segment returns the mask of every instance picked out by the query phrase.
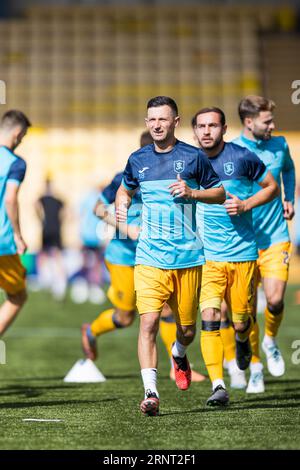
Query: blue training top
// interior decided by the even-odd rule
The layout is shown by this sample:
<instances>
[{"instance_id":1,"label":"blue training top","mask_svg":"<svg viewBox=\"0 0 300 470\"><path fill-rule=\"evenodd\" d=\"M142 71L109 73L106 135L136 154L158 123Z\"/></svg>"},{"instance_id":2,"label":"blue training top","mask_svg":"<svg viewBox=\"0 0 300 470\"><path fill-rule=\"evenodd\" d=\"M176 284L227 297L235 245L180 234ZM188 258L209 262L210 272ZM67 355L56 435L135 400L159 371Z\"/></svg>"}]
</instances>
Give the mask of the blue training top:
<instances>
[{"instance_id":1,"label":"blue training top","mask_svg":"<svg viewBox=\"0 0 300 470\"><path fill-rule=\"evenodd\" d=\"M205 256L207 260L238 262L256 260L258 256L252 219L252 212L248 211L239 215L234 216L230 216L223 205L213 205L198 203L198 222L204 235L204 240ZM261 160L253 153L246 149L232 143L225 143L221 152L216 156L208 159L218 175L226 191L242 200L249 198L253 193L254 181L260 182L265 178L267 171L265 166Z\"/></svg>"},{"instance_id":2,"label":"blue training top","mask_svg":"<svg viewBox=\"0 0 300 470\"><path fill-rule=\"evenodd\" d=\"M6 187L8 182L13 184L20 185L25 176L26 170L26 164L24 160L15 154L11 150L4 146L0 146L0 151L0 255L9 255L17 253L17 248L14 239L14 233L12 225L7 213L5 203L5 199Z\"/></svg>"},{"instance_id":3,"label":"blue training top","mask_svg":"<svg viewBox=\"0 0 300 470\"><path fill-rule=\"evenodd\" d=\"M130 266L135 266L135 259L137 242L129 238L125 238L123 234L116 230L114 237L109 243L105 251L105 259L112 264ZM119 187L122 181L123 173L122 171L115 176L111 182L102 192L99 197L100 200L106 204L111 204L115 202L116 194ZM141 207L142 207L140 194L138 191L134 196L132 204L128 212L128 218L127 223L130 225L140 226L141 220Z\"/></svg>"},{"instance_id":4,"label":"blue training top","mask_svg":"<svg viewBox=\"0 0 300 470\"><path fill-rule=\"evenodd\" d=\"M123 185L130 190L140 189L143 203L142 220L142 230L138 242L136 258L136 263L166 269L178 269L202 265L205 261L202 241L196 225L196 202L182 198L171 196L169 185L176 182L178 173L192 189L209 188L221 186L220 181L204 153L198 148L177 140L171 151L162 153L155 150L154 143L146 146L131 154L124 172Z\"/></svg>"},{"instance_id":5,"label":"blue training top","mask_svg":"<svg viewBox=\"0 0 300 470\"><path fill-rule=\"evenodd\" d=\"M293 160L291 158L288 146L284 137L272 137L268 140L249 140L242 133L238 138L234 139L235 143L247 148L258 156L262 160L277 182L281 189L281 176L282 174L285 192L285 200L294 203L295 185L295 172ZM257 244L259 249L266 249L274 244L290 240L287 222L283 216L283 210L282 197L281 194L270 202L264 205L253 209L253 222L256 235ZM254 189L254 194L261 189L256 183Z\"/></svg>"}]
</instances>

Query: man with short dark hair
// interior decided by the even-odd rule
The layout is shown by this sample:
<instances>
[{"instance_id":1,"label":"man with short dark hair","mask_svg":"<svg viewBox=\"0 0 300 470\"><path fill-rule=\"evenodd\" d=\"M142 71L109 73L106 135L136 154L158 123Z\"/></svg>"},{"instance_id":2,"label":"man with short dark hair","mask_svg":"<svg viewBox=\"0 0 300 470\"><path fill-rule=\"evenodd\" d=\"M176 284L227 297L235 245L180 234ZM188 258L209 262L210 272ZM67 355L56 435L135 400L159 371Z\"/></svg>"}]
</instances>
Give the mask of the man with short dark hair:
<instances>
[{"instance_id":1,"label":"man with short dark hair","mask_svg":"<svg viewBox=\"0 0 300 470\"><path fill-rule=\"evenodd\" d=\"M25 161L13 152L21 142L31 124L27 117L21 111L15 110L10 110L3 115L0 124L0 167L1 171L0 190L0 287L5 291L7 298L0 308L0 336L4 333L15 318L24 304L27 298L25 281L25 270L20 261L19 255L25 253L27 247L22 235L19 220L19 215L18 194L20 186L25 176L26 169L26 165Z\"/></svg>"},{"instance_id":2,"label":"man with short dark hair","mask_svg":"<svg viewBox=\"0 0 300 470\"><path fill-rule=\"evenodd\" d=\"M199 213L198 222L202 228L206 263L203 269L200 303L202 318L201 343L202 354L212 383L212 393L206 404L210 406L223 406L228 404L229 398L223 379L223 343L220 335L221 303L225 298L231 312L235 331L236 347L236 362L239 369L245 370L249 365L252 356L249 337L253 324L252 314L254 299L254 279L257 255L257 250L252 222L252 209L273 199L279 191L278 187L272 175L267 171L265 166L255 154L235 144L224 142L223 137L227 129L224 112L220 108L212 107L199 110L192 120L193 130L201 148L206 154L227 192L227 199L223 207L204 204L198 204ZM253 196L253 185L256 180L261 190Z\"/></svg>"},{"instance_id":3,"label":"man with short dark hair","mask_svg":"<svg viewBox=\"0 0 300 470\"><path fill-rule=\"evenodd\" d=\"M201 268L205 261L202 243L196 227L196 202L201 201L214 204L224 203L225 194L221 184L205 155L197 148L176 139L175 132L180 120L176 103L170 97L158 96L148 101L146 123L153 140L153 145L149 145L135 152L130 156L125 169L122 183L116 196L116 215L119 222L126 222L128 209L136 190L140 188L143 205L141 234L138 241L135 264L135 286L137 297L137 306L140 316L140 328L138 350L145 395L140 407L142 413L151 416L158 415L159 397L157 389L157 353L156 340L161 312L165 302L169 304L176 318L177 330L177 339L173 345L172 352L176 384L182 390L188 389L191 381L191 370L186 354L186 349L195 336L197 314L201 281Z\"/></svg>"}]
</instances>

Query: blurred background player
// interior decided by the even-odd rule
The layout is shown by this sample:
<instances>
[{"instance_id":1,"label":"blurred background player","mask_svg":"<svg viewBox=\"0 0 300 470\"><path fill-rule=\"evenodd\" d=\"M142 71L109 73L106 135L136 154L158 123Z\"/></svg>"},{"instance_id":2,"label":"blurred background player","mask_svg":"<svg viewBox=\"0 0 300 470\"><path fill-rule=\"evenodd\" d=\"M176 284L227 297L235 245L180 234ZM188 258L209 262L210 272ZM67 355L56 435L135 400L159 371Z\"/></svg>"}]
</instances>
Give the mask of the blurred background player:
<instances>
[{"instance_id":1,"label":"blurred background player","mask_svg":"<svg viewBox=\"0 0 300 470\"><path fill-rule=\"evenodd\" d=\"M81 272L82 278L86 283L87 287L89 300L94 303L102 303L105 298L105 295L101 287L103 287L105 274L104 259L104 249L107 241L104 235L106 224L94 214L94 209L98 200L102 187L96 187L85 193L80 202L80 210L79 227L81 246L81 251L83 259L83 264Z\"/></svg>"},{"instance_id":2,"label":"blurred background player","mask_svg":"<svg viewBox=\"0 0 300 470\"><path fill-rule=\"evenodd\" d=\"M39 219L42 225L42 248L38 258L38 266L40 282L42 287L50 290L53 296L57 300L62 300L65 296L67 284L67 277L64 265L62 249L61 227L62 223L64 204L59 198L55 196L50 179L46 179L45 184L45 189L44 193L38 200L36 204L36 211Z\"/></svg>"},{"instance_id":3,"label":"blurred background player","mask_svg":"<svg viewBox=\"0 0 300 470\"><path fill-rule=\"evenodd\" d=\"M24 179L26 171L26 165L25 161L14 153L15 150L22 140L31 124L27 117L21 111L15 110L10 110L3 115L0 124L0 165L1 169L0 190L0 228L0 286L6 294L7 298L0 308L0 335L2 335L13 321L26 301L27 297L25 281L25 270L21 263L19 255L25 254L27 247L22 235L19 220L19 213L18 194L20 185Z\"/></svg>"},{"instance_id":4,"label":"blurred background player","mask_svg":"<svg viewBox=\"0 0 300 470\"><path fill-rule=\"evenodd\" d=\"M300 184L298 184L297 187L297 209L298 209L296 213L294 228L295 231L294 236L295 243L297 256L300 257Z\"/></svg>"},{"instance_id":5,"label":"blurred background player","mask_svg":"<svg viewBox=\"0 0 300 470\"><path fill-rule=\"evenodd\" d=\"M237 367L243 371L249 366L252 354L249 337L253 324L253 306L255 295L255 274L257 254L255 235L252 224L252 209L273 199L280 191L273 177L264 164L254 153L232 143L224 142L223 137L227 130L224 112L218 108L202 108L192 119L192 125L200 146L207 156L227 192L227 198L223 206L202 204L198 205L200 228L203 224L202 230L206 263L203 268L200 302L202 319L201 342L202 353L212 384L213 393L206 402L208 406L226 405L230 400L223 380L223 344L220 332L221 304L225 298L231 314L235 332L236 358L227 365L237 373ZM260 191L253 195L254 181L259 185Z\"/></svg>"},{"instance_id":6,"label":"blurred background player","mask_svg":"<svg viewBox=\"0 0 300 470\"><path fill-rule=\"evenodd\" d=\"M82 329L82 346L86 357L95 360L97 355L96 337L113 330L130 326L134 320L136 309L136 299L133 280L136 249L139 232L142 205L139 191L134 197L132 206L129 211L126 232L121 234L116 229L116 235L110 242L105 251L105 262L110 274L110 286L107 294L114 307L103 312L90 324L83 324ZM171 357L172 344L176 341L176 324L170 307L166 304L163 309L160 325L160 335L165 346L171 362L170 378L175 380L175 375ZM117 174L109 185L102 191L101 195L97 197L98 201L95 207L95 214L109 223L115 224L115 217L110 217L106 206L115 202L116 193L122 181L123 172ZM140 146L144 147L153 143L150 133L146 130L140 137ZM192 381L200 382L206 379L204 375L192 370Z\"/></svg>"}]
</instances>

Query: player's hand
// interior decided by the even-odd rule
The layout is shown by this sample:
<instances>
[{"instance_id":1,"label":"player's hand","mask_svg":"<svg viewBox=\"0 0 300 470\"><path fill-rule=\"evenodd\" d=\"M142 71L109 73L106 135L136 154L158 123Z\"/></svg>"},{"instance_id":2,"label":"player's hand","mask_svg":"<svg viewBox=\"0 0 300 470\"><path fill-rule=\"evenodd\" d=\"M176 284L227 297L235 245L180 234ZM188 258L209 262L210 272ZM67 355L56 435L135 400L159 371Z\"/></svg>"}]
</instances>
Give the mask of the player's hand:
<instances>
[{"instance_id":1,"label":"player's hand","mask_svg":"<svg viewBox=\"0 0 300 470\"><path fill-rule=\"evenodd\" d=\"M284 218L287 220L292 220L295 214L295 212L294 208L293 203L288 201L284 201L283 205L284 213Z\"/></svg>"},{"instance_id":2,"label":"player's hand","mask_svg":"<svg viewBox=\"0 0 300 470\"><path fill-rule=\"evenodd\" d=\"M170 192L170 194L174 197L179 197L189 199L193 198L192 197L192 190L187 184L184 180L183 181L178 173L177 175L177 182L173 183L169 186Z\"/></svg>"},{"instance_id":3,"label":"player's hand","mask_svg":"<svg viewBox=\"0 0 300 470\"><path fill-rule=\"evenodd\" d=\"M236 196L231 194L232 193L227 192L228 199L224 202L224 205L228 214L232 216L238 215L244 212L245 212L246 208L245 205L245 201L241 200Z\"/></svg>"},{"instance_id":4,"label":"player's hand","mask_svg":"<svg viewBox=\"0 0 300 470\"><path fill-rule=\"evenodd\" d=\"M128 210L126 206L122 205L118 206L120 207L116 207L116 219L117 223L126 223L127 221Z\"/></svg>"},{"instance_id":5,"label":"player's hand","mask_svg":"<svg viewBox=\"0 0 300 470\"><path fill-rule=\"evenodd\" d=\"M20 255L24 254L27 250L27 245L23 239L20 235L15 234L14 237L15 242L17 247L17 253Z\"/></svg>"}]
</instances>

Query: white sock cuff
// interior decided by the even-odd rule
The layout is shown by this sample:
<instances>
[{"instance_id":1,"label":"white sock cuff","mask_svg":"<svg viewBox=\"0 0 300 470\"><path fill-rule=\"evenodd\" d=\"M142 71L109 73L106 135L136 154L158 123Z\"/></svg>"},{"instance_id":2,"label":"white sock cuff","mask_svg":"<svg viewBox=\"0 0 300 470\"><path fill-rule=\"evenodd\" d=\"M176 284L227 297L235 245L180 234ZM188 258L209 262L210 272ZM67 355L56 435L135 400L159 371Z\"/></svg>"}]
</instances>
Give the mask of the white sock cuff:
<instances>
[{"instance_id":1,"label":"white sock cuff","mask_svg":"<svg viewBox=\"0 0 300 470\"><path fill-rule=\"evenodd\" d=\"M154 393L159 397L159 396L156 383L157 383L157 369L155 368L144 368L146 369L141 369L141 373L145 392L149 390Z\"/></svg>"},{"instance_id":2,"label":"white sock cuff","mask_svg":"<svg viewBox=\"0 0 300 470\"><path fill-rule=\"evenodd\" d=\"M260 362L256 362L254 363L250 363L250 373L257 373L262 372L263 368L263 364Z\"/></svg>"},{"instance_id":3,"label":"white sock cuff","mask_svg":"<svg viewBox=\"0 0 300 470\"><path fill-rule=\"evenodd\" d=\"M271 337L265 334L263 341L263 342L265 345L266 346L272 346L276 345L276 342L275 337Z\"/></svg>"},{"instance_id":4,"label":"white sock cuff","mask_svg":"<svg viewBox=\"0 0 300 470\"><path fill-rule=\"evenodd\" d=\"M216 387L220 385L225 389L226 388L223 379L217 379L213 381L212 384L212 388L214 391Z\"/></svg>"},{"instance_id":5,"label":"white sock cuff","mask_svg":"<svg viewBox=\"0 0 300 470\"><path fill-rule=\"evenodd\" d=\"M175 357L179 357L183 358L185 356L186 352L186 346L183 345L176 340L172 347L172 355Z\"/></svg>"}]
</instances>

